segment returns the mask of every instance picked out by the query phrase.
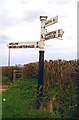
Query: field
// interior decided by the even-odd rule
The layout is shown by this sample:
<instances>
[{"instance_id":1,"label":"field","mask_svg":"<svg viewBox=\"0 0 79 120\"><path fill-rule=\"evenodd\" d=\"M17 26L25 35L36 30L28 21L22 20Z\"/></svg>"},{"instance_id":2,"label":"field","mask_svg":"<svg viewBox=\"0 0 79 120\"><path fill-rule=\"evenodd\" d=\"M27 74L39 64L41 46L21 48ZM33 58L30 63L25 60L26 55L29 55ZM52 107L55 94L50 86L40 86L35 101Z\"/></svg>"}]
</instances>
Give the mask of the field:
<instances>
[{"instance_id":1,"label":"field","mask_svg":"<svg viewBox=\"0 0 79 120\"><path fill-rule=\"evenodd\" d=\"M79 60L77 64L77 61L63 61L59 60L61 61L45 61L44 66L44 82L43 99L42 106L40 110L37 110L36 107L36 101L37 89L38 71L38 63L27 64L22 67L23 68L18 68L17 66L5 67L2 68L2 84L4 85L6 84L7 86L10 85L8 89L2 93L2 115L3 119L6 118L47 118L66 118L75 119L79 118L79 113L78 102L79 104L78 97L79 90L78 86L79 74L79 69L77 66L79 62ZM12 75L14 69L20 69L21 72L17 77L22 79L19 79L14 82L12 81L13 73Z\"/></svg>"}]
</instances>

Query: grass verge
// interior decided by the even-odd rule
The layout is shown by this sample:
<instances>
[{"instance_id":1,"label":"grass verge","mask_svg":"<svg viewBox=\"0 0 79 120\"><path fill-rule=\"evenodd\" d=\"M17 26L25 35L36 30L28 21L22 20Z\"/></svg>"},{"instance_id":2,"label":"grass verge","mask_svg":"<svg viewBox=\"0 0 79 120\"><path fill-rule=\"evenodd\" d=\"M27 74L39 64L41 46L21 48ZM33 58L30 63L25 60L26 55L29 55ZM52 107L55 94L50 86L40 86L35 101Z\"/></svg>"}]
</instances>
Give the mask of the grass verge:
<instances>
[{"instance_id":1,"label":"grass verge","mask_svg":"<svg viewBox=\"0 0 79 120\"><path fill-rule=\"evenodd\" d=\"M36 96L36 92L37 80L35 79L28 79L26 80L19 80L12 84L6 91L2 93L2 118L49 118L51 117L51 113L50 113L46 110L42 108L43 109L37 110L35 107Z\"/></svg>"}]
</instances>

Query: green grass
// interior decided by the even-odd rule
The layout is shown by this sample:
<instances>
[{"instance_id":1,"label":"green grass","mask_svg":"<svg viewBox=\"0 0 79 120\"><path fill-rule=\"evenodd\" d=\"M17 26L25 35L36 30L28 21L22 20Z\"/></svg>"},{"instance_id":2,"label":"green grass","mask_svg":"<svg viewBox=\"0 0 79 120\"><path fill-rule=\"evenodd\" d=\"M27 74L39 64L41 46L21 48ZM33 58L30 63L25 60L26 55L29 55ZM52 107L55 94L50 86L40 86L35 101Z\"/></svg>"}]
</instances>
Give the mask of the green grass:
<instances>
[{"instance_id":1,"label":"green grass","mask_svg":"<svg viewBox=\"0 0 79 120\"><path fill-rule=\"evenodd\" d=\"M46 109L42 108L39 110L38 110L35 108L36 94L37 80L33 79L28 79L26 80L21 80L17 81L10 86L6 91L2 93L2 118L48 118L52 117L51 113L49 113Z\"/></svg>"}]
</instances>

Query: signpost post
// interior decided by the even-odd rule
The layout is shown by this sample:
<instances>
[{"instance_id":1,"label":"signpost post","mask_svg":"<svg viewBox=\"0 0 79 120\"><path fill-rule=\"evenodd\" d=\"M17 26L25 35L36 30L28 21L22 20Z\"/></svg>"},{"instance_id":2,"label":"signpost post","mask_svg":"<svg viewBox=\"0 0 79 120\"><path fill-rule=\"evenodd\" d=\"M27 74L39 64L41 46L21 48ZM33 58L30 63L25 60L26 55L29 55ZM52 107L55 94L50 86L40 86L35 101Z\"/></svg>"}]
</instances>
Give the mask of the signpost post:
<instances>
[{"instance_id":1,"label":"signpost post","mask_svg":"<svg viewBox=\"0 0 79 120\"><path fill-rule=\"evenodd\" d=\"M37 93L36 106L37 110L38 108L39 110L42 105L42 98L43 90L44 76L44 54L45 40L45 22L47 18L47 16L40 16L41 26L41 33L40 40L39 49L40 47L39 54L39 62L38 75L38 80Z\"/></svg>"}]
</instances>

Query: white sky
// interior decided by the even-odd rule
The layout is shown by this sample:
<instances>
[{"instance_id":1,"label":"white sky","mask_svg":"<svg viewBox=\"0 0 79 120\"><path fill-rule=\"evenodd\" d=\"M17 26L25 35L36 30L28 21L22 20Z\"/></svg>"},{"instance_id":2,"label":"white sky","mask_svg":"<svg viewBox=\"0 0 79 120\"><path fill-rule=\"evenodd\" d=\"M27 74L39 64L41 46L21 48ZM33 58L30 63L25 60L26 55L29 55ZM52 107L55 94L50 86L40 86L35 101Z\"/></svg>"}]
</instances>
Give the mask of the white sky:
<instances>
[{"instance_id":1,"label":"white sky","mask_svg":"<svg viewBox=\"0 0 79 120\"><path fill-rule=\"evenodd\" d=\"M48 27L47 28L48 31L52 31L54 30L61 29L61 27L64 31L63 40L56 39L52 39L45 42L45 60L63 59L67 60L72 59L76 59L77 57L77 1L79 0L0 0L0 52L0 65L7 65L8 63L8 51L7 44L10 42L18 42L23 41L21 42L30 41L39 41L40 39L40 32L41 28L40 23L40 18L39 20L40 15L47 15L49 19L54 16L58 15L58 23L55 24ZM31 49L25 48L27 49L11 49L11 65L19 64L23 64L39 60L39 49L37 48Z\"/></svg>"}]
</instances>

